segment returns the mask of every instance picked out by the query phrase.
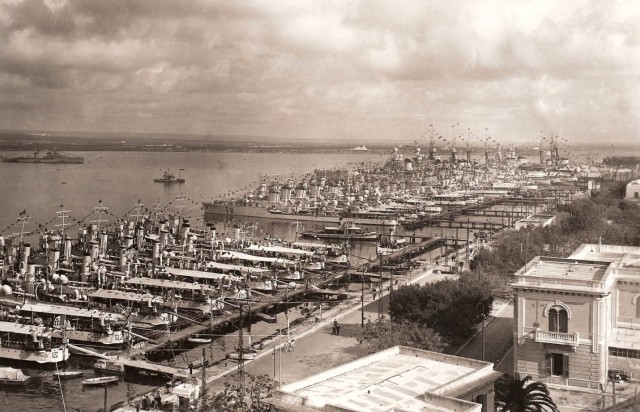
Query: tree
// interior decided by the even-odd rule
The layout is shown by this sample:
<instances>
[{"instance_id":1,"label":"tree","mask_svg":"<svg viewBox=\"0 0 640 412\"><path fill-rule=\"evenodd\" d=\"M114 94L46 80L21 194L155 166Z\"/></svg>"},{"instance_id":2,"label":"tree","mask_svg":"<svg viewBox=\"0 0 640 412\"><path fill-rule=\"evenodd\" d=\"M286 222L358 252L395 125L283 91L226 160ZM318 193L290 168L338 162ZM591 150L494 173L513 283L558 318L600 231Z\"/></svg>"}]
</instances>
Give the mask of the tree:
<instances>
[{"instance_id":1,"label":"tree","mask_svg":"<svg viewBox=\"0 0 640 412\"><path fill-rule=\"evenodd\" d=\"M422 327L414 323L397 323L385 318L374 321L368 321L363 332L363 341L368 345L371 352L375 352L399 345L437 352L441 352L446 345L442 340L439 334L432 329L428 328Z\"/></svg>"},{"instance_id":2,"label":"tree","mask_svg":"<svg viewBox=\"0 0 640 412\"><path fill-rule=\"evenodd\" d=\"M496 382L496 398L495 403L498 412L541 412L546 410L554 412L558 412L558 408L550 395L548 389L545 384L541 382L533 381L531 376L527 375L524 379L520 379L519 373L514 376L510 375L506 375Z\"/></svg>"},{"instance_id":3,"label":"tree","mask_svg":"<svg viewBox=\"0 0 640 412\"><path fill-rule=\"evenodd\" d=\"M270 406L264 403L264 399L269 398L279 384L273 380L267 375L254 376L248 375L245 383L243 400L239 399L239 388L236 380L232 383L226 382L224 391L217 394L212 400L207 402L205 410L211 410L227 412L266 412L270 410Z\"/></svg>"}]
</instances>

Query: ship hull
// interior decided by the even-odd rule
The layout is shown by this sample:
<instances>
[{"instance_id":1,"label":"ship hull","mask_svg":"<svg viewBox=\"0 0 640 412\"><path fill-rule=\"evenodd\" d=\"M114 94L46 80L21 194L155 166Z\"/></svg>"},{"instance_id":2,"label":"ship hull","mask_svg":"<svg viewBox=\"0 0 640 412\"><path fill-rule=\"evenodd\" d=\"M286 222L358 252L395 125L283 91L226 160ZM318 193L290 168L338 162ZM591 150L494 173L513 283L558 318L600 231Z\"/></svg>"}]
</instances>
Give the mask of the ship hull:
<instances>
[{"instance_id":1,"label":"ship hull","mask_svg":"<svg viewBox=\"0 0 640 412\"><path fill-rule=\"evenodd\" d=\"M13 361L32 362L40 364L52 364L68 360L69 356L69 350L65 347L58 347L47 350L30 350L22 348L0 347L0 359L4 359Z\"/></svg>"},{"instance_id":2,"label":"ship hull","mask_svg":"<svg viewBox=\"0 0 640 412\"><path fill-rule=\"evenodd\" d=\"M9 158L3 159L4 162L13 163L35 163L58 164L84 164L84 158L68 157L70 158Z\"/></svg>"},{"instance_id":3,"label":"ship hull","mask_svg":"<svg viewBox=\"0 0 640 412\"><path fill-rule=\"evenodd\" d=\"M344 218L337 215L322 215L280 212L278 213L269 211L267 207L261 207L242 205L234 205L211 203L203 203L205 214L214 215L219 215L229 217L251 217L278 220L301 221L308 221L322 223L339 223L345 219L357 225L394 226L398 223L396 219L382 218L348 217Z\"/></svg>"}]
</instances>

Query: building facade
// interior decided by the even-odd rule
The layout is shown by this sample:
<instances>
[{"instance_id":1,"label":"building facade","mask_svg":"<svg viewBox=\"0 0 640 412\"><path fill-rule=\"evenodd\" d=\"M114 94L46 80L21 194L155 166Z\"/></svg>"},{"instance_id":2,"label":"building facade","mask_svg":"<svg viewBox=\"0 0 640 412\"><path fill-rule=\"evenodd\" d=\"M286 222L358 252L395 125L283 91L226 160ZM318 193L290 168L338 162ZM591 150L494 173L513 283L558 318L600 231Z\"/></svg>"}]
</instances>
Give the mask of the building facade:
<instances>
[{"instance_id":1,"label":"building facade","mask_svg":"<svg viewBox=\"0 0 640 412\"><path fill-rule=\"evenodd\" d=\"M513 288L515 299L514 345L515 371L543 382L594 389L602 389L612 371L619 370L630 376L640 371L640 247L584 244L567 258L536 257L515 273Z\"/></svg>"}]
</instances>

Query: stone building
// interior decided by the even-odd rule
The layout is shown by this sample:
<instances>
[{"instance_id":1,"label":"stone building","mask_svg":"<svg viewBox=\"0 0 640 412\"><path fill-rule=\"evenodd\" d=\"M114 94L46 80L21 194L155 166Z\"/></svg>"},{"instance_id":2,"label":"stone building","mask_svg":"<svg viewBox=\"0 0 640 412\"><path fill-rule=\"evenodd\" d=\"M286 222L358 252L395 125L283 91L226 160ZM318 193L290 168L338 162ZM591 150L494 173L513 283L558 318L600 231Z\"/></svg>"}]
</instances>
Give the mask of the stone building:
<instances>
[{"instance_id":1,"label":"stone building","mask_svg":"<svg viewBox=\"0 0 640 412\"><path fill-rule=\"evenodd\" d=\"M536 257L515 273L513 287L515 299L514 315L515 319L514 342L515 371L543 382L601 390L606 383L611 371L623 371L629 378L640 371L640 247L584 244L567 258Z\"/></svg>"}]
</instances>

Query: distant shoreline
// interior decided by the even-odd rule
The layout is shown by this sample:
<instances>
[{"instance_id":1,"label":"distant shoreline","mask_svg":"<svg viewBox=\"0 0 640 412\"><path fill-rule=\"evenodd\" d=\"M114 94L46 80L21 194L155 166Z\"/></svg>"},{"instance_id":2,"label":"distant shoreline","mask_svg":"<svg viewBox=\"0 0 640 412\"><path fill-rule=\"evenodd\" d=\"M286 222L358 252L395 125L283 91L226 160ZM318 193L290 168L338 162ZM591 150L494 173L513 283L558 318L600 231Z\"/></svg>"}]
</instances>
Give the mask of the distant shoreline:
<instances>
[{"instance_id":1,"label":"distant shoreline","mask_svg":"<svg viewBox=\"0 0 640 412\"><path fill-rule=\"evenodd\" d=\"M65 134L12 131L0 131L0 152L29 152L53 150L71 152L207 152L302 153L339 153L349 152L355 154L388 154L395 146L405 153L415 151L415 143L386 142L382 143L367 143L367 150L352 150L362 144L358 142L345 142L335 143L324 141L312 141L281 139L257 136L238 136L162 135L140 134L136 135L92 134ZM569 145L563 148L570 151L579 150L599 151L604 154L624 153L627 148L640 152L640 144L617 144L619 145L603 144L590 146L584 145ZM522 144L502 144L503 149L515 146L518 155L534 156L539 153L532 141ZM418 144L426 154L430 142L426 140ZM472 146L468 149L473 153L482 153L485 148ZM464 148L457 144L459 154L463 154ZM439 147L437 151L447 153L446 149ZM496 149L488 149L492 152Z\"/></svg>"}]
</instances>

